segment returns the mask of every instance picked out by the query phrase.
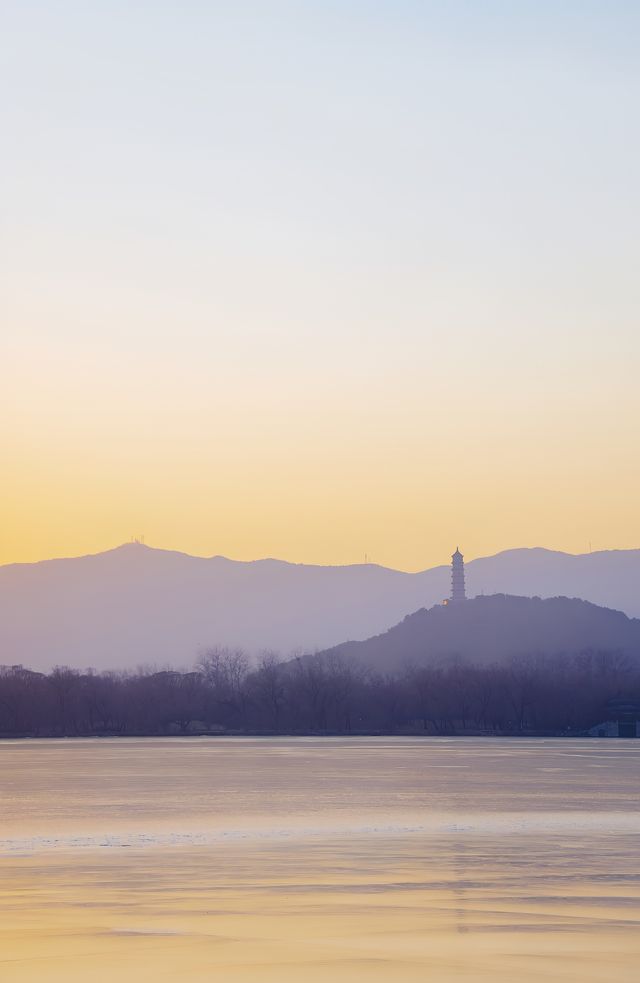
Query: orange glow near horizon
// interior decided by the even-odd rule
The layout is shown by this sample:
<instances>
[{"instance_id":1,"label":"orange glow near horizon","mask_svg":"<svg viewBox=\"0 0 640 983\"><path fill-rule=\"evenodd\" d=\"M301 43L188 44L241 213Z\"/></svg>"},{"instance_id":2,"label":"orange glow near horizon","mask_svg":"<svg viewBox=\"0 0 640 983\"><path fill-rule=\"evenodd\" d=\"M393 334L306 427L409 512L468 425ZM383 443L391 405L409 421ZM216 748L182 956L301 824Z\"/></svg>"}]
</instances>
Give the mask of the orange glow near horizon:
<instances>
[{"instance_id":1,"label":"orange glow near horizon","mask_svg":"<svg viewBox=\"0 0 640 983\"><path fill-rule=\"evenodd\" d=\"M148 545L203 555L222 554L246 560L272 555L290 561L334 564L369 561L410 571L445 562L459 541L467 559L512 547L540 545L572 552L636 546L638 521L631 490L638 485L637 466L620 447L614 464L614 449L603 440L600 449L564 455L564 438L557 448L541 434L524 445L520 436L493 433L483 442L477 420L468 434L451 436L448 444L409 426L401 437L402 420L385 431L382 419L372 425L336 418L333 432L303 436L303 413L287 429L283 420L268 425L262 413L260 436L238 431L238 420L216 427L213 409L196 431L187 426L161 441L136 430L134 415L119 423L120 430L93 442L88 434L65 435L65 441L41 438L38 455L15 451L13 460L22 457L4 488L0 562L9 562L101 551L142 532ZM27 444L32 452L39 439L35 430ZM601 471L606 454L609 472Z\"/></svg>"},{"instance_id":2,"label":"orange glow near horizon","mask_svg":"<svg viewBox=\"0 0 640 983\"><path fill-rule=\"evenodd\" d=\"M52 331L34 328L37 319L15 310L13 323L20 326L5 360L4 399L8 410L0 438L2 459L9 464L3 481L0 562L26 561L109 549L142 531L148 544L202 555L221 554L244 560L272 556L297 562L336 564L370 561L410 571L445 562L458 542L468 558L520 546L543 546L574 552L638 545L640 464L634 452L640 407L633 360L614 365L619 356L604 340L595 347L583 379L572 369L573 353L547 337L527 358L494 334L489 354L467 332L440 342L436 361L428 354L434 340L409 327L401 343L385 334L367 343L364 327L320 339L309 333L306 345L288 351L285 338L274 352L272 336L238 322L222 341L199 324L188 333L168 321L158 346L132 325L128 340L111 335L106 321L97 335L85 340L67 324ZM73 314L77 324L92 311L88 301ZM144 341L151 343L153 355L143 362ZM525 328L517 343L531 339L532 326Z\"/></svg>"}]
</instances>

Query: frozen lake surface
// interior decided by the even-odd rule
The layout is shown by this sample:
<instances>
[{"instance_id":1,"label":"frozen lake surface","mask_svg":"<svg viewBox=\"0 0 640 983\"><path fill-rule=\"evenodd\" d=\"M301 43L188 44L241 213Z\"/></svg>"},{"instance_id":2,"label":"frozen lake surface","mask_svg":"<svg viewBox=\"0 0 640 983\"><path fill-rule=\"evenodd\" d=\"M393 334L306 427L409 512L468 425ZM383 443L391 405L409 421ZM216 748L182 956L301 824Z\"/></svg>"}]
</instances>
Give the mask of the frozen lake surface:
<instances>
[{"instance_id":1,"label":"frozen lake surface","mask_svg":"<svg viewBox=\"0 0 640 983\"><path fill-rule=\"evenodd\" d=\"M508 981L637 981L640 962L640 742L613 741L441 739L182 739L0 742L0 977L3 981L212 980L258 983L265 981Z\"/></svg>"}]
</instances>

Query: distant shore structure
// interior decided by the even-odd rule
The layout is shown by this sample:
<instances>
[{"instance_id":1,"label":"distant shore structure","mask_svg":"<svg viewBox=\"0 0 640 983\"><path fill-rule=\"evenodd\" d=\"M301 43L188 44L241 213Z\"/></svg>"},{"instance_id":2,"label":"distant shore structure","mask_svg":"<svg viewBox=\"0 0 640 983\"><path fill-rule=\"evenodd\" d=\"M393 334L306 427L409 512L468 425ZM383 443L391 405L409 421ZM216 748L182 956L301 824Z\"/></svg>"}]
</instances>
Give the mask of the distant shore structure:
<instances>
[{"instance_id":1,"label":"distant shore structure","mask_svg":"<svg viewBox=\"0 0 640 983\"><path fill-rule=\"evenodd\" d=\"M451 590L450 603L458 603L466 600L464 564L464 558L458 547L452 556L451 573Z\"/></svg>"}]
</instances>

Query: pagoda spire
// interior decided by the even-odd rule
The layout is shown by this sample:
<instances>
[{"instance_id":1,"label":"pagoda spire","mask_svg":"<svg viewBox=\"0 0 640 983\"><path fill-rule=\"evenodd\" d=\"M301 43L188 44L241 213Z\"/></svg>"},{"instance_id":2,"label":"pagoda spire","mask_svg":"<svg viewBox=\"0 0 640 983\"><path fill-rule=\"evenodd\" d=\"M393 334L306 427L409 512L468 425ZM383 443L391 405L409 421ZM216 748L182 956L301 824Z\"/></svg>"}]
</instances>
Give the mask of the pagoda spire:
<instances>
[{"instance_id":1,"label":"pagoda spire","mask_svg":"<svg viewBox=\"0 0 640 983\"><path fill-rule=\"evenodd\" d=\"M458 547L452 556L451 573L451 603L458 603L466 600L464 564L464 558Z\"/></svg>"}]
</instances>

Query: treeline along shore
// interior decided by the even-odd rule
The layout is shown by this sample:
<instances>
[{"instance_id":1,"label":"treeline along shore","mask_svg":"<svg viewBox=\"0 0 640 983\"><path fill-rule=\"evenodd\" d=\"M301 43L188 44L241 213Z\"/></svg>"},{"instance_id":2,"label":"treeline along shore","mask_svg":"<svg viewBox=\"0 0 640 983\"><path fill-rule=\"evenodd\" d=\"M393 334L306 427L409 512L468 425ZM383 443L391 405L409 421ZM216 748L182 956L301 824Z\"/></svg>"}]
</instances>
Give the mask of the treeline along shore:
<instances>
[{"instance_id":1,"label":"treeline along shore","mask_svg":"<svg viewBox=\"0 0 640 983\"><path fill-rule=\"evenodd\" d=\"M134 672L83 672L59 666L46 675L18 666L0 668L0 737L146 736L195 734L372 734L485 735L582 734L608 717L611 702L640 699L640 662L615 652L588 651L572 656L517 657L504 664L483 666L453 663L437 667L405 667L394 674L377 674L338 654L309 655L285 661L268 651L252 662L243 651L218 648L205 653L192 671L141 669Z\"/></svg>"}]
</instances>

